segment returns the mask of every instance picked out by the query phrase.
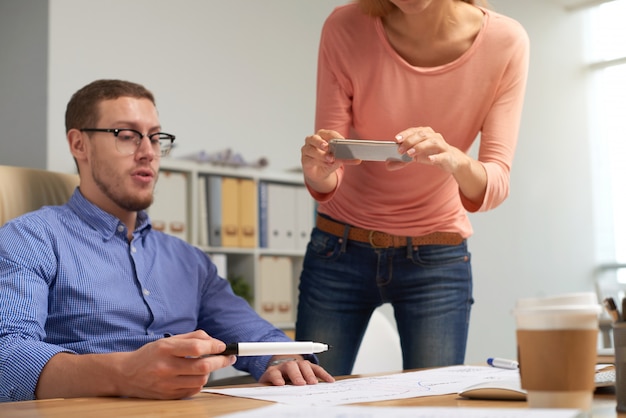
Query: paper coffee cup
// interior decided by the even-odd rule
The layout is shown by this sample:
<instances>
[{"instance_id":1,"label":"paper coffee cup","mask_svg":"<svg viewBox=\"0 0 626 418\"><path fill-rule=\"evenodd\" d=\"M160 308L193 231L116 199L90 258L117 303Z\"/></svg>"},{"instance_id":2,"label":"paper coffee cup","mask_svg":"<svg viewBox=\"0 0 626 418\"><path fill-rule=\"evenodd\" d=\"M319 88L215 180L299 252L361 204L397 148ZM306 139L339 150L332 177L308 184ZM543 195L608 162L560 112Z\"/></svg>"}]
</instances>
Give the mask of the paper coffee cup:
<instances>
[{"instance_id":1,"label":"paper coffee cup","mask_svg":"<svg viewBox=\"0 0 626 418\"><path fill-rule=\"evenodd\" d=\"M522 388L526 389L528 403L531 408L575 408L588 411L591 407L595 383L594 378L597 353L598 318L601 310L596 298L592 299L582 294L570 294L539 300L526 299L518 301L514 314L516 319L518 352Z\"/></svg>"},{"instance_id":2,"label":"paper coffee cup","mask_svg":"<svg viewBox=\"0 0 626 418\"><path fill-rule=\"evenodd\" d=\"M598 305L598 300L596 294L593 292L578 292L574 293L569 293L546 297L536 298L526 298L518 299L516 305L516 309L543 306L581 305Z\"/></svg>"}]
</instances>

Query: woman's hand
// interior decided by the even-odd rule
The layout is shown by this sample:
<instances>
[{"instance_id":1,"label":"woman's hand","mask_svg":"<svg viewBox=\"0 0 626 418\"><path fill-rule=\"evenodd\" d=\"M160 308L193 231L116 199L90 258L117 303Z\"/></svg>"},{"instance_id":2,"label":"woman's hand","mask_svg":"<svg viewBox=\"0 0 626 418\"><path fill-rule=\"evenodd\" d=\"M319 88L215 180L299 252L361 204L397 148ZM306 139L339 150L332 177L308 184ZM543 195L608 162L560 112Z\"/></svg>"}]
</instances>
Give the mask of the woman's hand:
<instances>
[{"instance_id":1,"label":"woman's hand","mask_svg":"<svg viewBox=\"0 0 626 418\"><path fill-rule=\"evenodd\" d=\"M454 174L462 164L467 164L470 158L463 152L447 143L441 134L436 132L431 127L413 127L398 133L395 138L399 145L399 151L402 153L407 153L415 162L436 166L449 173ZM404 167L407 163L395 161L391 161L386 165L390 169L395 169Z\"/></svg>"},{"instance_id":2,"label":"woman's hand","mask_svg":"<svg viewBox=\"0 0 626 418\"><path fill-rule=\"evenodd\" d=\"M331 130L325 130L321 129L316 134L305 137L305 143L301 149L301 161L305 182L314 190L320 193L330 193L337 187L337 178L335 172L343 163L336 160L330 151L328 141L335 138L344 138L338 132Z\"/></svg>"},{"instance_id":3,"label":"woman's hand","mask_svg":"<svg viewBox=\"0 0 626 418\"><path fill-rule=\"evenodd\" d=\"M435 166L451 174L456 181L462 194L477 206L481 205L485 195L487 184L487 174L485 168L481 162L472 158L464 152L446 142L442 135L429 127L413 127L398 133L395 138L399 144L399 151L406 153L419 163ZM392 170L404 167L406 163L395 161L386 163L388 169Z\"/></svg>"}]
</instances>

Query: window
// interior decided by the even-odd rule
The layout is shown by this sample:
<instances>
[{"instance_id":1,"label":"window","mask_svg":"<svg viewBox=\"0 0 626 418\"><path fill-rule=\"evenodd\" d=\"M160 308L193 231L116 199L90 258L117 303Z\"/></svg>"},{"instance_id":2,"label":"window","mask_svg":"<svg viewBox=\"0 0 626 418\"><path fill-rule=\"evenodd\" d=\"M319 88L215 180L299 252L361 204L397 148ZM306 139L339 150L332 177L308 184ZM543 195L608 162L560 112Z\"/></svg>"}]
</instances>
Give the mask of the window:
<instances>
[{"instance_id":1,"label":"window","mask_svg":"<svg viewBox=\"0 0 626 418\"><path fill-rule=\"evenodd\" d=\"M595 220L597 229L598 256L602 263L601 272L606 276L611 276L610 281L626 285L626 27L623 23L623 18L626 14L626 0L613 0L591 7L587 11L587 54L591 79L590 102L591 152L593 160Z\"/></svg>"}]
</instances>

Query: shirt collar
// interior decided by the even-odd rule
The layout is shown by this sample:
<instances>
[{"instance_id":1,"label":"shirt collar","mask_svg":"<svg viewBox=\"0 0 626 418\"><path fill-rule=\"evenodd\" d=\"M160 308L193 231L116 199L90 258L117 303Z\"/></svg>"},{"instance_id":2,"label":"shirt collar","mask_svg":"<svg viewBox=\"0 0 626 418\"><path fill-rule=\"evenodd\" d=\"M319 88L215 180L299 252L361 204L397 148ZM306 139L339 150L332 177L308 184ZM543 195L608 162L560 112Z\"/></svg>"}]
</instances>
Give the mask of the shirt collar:
<instances>
[{"instance_id":1,"label":"shirt collar","mask_svg":"<svg viewBox=\"0 0 626 418\"><path fill-rule=\"evenodd\" d=\"M104 239L111 239L120 229L120 225L125 231L125 226L119 219L100 208L86 199L77 187L66 205L82 220L93 229L100 232ZM134 233L146 234L152 227L151 222L146 211L142 210L137 213L137 219Z\"/></svg>"}]
</instances>

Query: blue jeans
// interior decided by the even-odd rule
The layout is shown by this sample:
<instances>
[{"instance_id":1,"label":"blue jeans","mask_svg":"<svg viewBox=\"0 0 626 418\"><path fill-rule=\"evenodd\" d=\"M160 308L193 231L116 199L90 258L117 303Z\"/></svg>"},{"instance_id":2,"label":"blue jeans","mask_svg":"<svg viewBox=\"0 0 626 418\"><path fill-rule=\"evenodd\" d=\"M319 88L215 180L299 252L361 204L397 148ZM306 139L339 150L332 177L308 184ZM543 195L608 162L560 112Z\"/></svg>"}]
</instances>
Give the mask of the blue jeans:
<instances>
[{"instance_id":1,"label":"blue jeans","mask_svg":"<svg viewBox=\"0 0 626 418\"><path fill-rule=\"evenodd\" d=\"M350 240L346 242L338 237L314 228L307 249L300 278L296 328L296 339L317 341L330 344L333 349L318 355L321 365L334 375L350 374L371 315L376 307L388 302L393 306L402 348L404 369L422 368L460 364L464 362L471 306L473 302L471 265L466 240L457 246L437 245L376 249L365 243Z\"/></svg>"}]
</instances>

